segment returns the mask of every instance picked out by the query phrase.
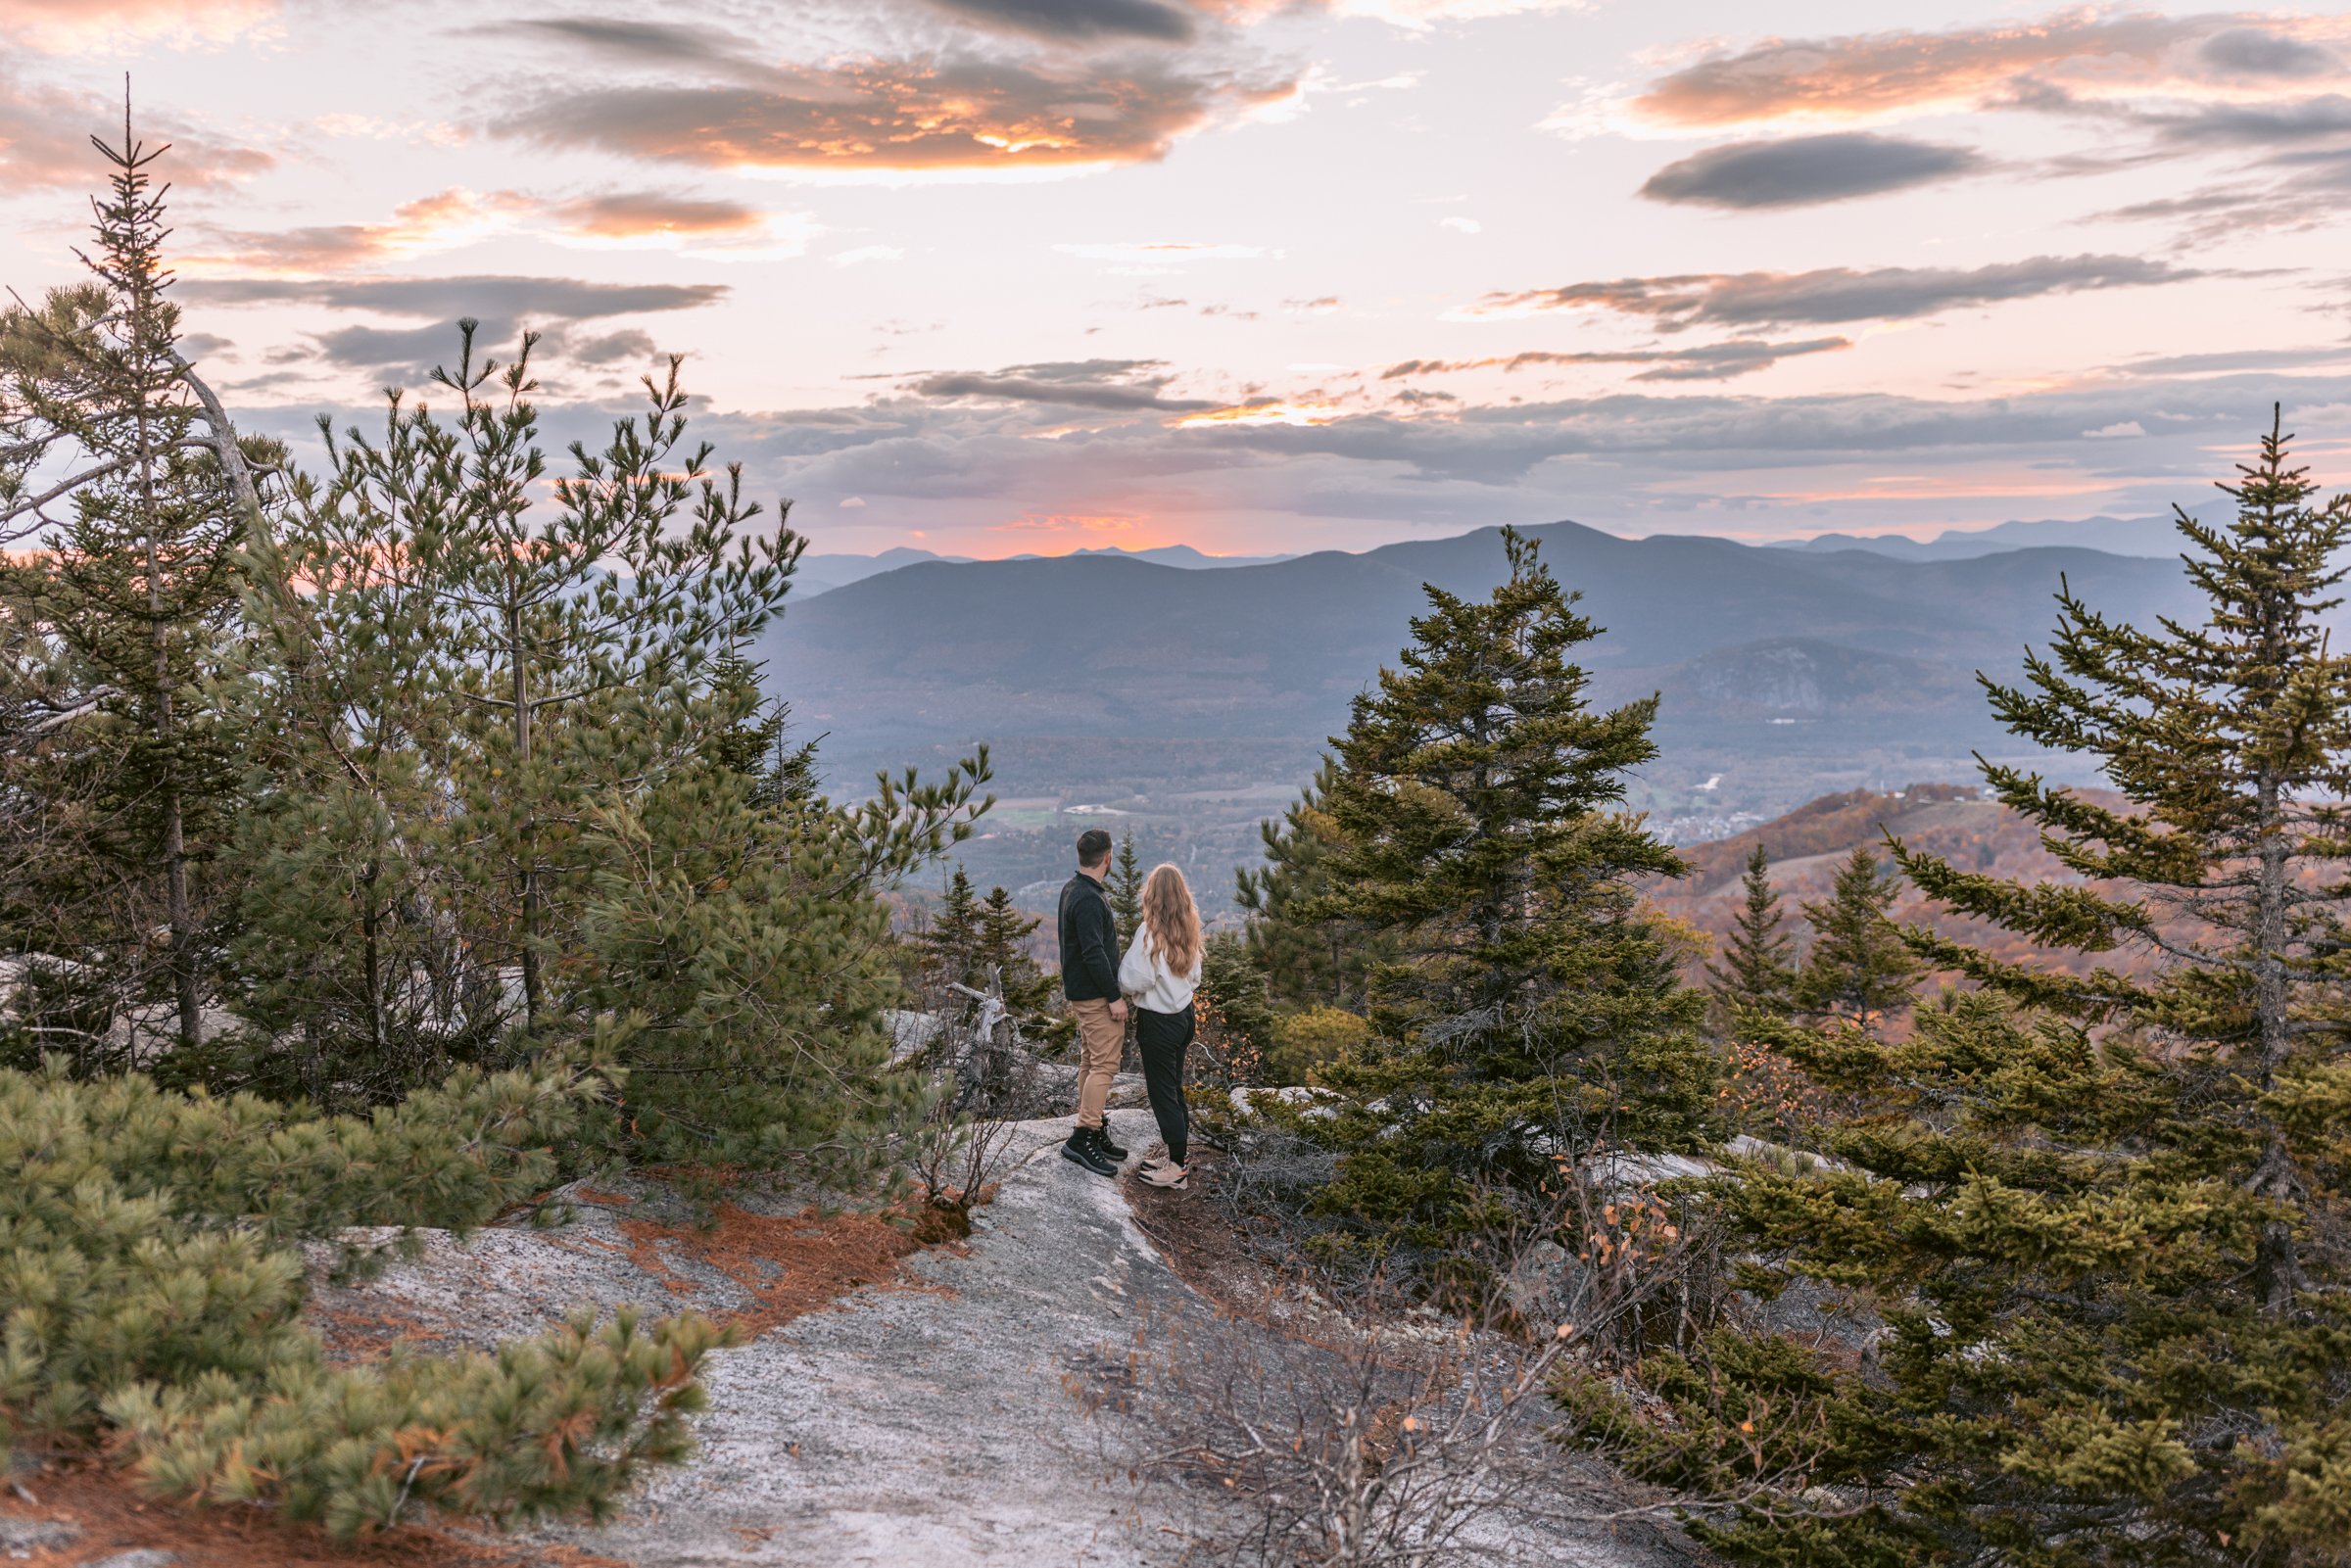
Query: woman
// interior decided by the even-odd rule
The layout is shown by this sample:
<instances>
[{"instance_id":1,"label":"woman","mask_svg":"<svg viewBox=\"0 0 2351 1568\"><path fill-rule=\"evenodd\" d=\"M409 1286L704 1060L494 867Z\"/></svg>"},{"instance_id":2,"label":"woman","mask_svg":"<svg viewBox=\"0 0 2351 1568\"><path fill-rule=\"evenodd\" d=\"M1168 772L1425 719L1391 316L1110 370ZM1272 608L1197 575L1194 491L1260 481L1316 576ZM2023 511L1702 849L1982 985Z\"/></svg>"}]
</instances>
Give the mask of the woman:
<instances>
[{"instance_id":1,"label":"woman","mask_svg":"<svg viewBox=\"0 0 2351 1568\"><path fill-rule=\"evenodd\" d=\"M1183 875L1174 864L1161 864L1148 875L1141 895L1141 923L1119 968L1119 987L1135 1010L1137 1042L1143 1062L1148 1097L1168 1151L1165 1160L1145 1160L1141 1179L1160 1188L1183 1188L1187 1182L1188 1116L1183 1090L1184 1055L1196 1032L1193 997L1200 979L1204 941L1199 914Z\"/></svg>"}]
</instances>

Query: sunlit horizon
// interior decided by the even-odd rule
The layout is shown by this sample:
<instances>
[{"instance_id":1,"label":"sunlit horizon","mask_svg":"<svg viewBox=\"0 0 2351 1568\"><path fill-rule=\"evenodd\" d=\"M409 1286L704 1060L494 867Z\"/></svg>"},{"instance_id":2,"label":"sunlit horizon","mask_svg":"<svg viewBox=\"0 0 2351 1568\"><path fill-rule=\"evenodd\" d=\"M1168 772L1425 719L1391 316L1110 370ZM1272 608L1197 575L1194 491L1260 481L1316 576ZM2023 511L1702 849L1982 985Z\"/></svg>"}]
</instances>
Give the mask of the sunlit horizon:
<instances>
[{"instance_id":1,"label":"sunlit horizon","mask_svg":"<svg viewBox=\"0 0 2351 1568\"><path fill-rule=\"evenodd\" d=\"M703 435L826 552L872 554L900 545L974 558L1185 544L1215 555L1295 554L1568 518L1614 535L1696 534L1768 544L1832 533L1927 538L2017 520L2145 517L2205 500L2279 403L2323 481L2351 473L2351 288L2340 238L2351 205L2351 18L2304 10L2013 10L1974 0L1901 12L1833 0L1752 9L1528 0L731 0L715 5L335 8L320 0L0 0L0 276L25 296L70 279L100 166L86 133L119 134L126 73L142 137L171 144L173 249L190 348L247 426L306 443L315 411L364 426L382 387L421 388L467 314L502 357L532 328L550 432L569 441L624 409L637 376L681 353Z\"/></svg>"}]
</instances>

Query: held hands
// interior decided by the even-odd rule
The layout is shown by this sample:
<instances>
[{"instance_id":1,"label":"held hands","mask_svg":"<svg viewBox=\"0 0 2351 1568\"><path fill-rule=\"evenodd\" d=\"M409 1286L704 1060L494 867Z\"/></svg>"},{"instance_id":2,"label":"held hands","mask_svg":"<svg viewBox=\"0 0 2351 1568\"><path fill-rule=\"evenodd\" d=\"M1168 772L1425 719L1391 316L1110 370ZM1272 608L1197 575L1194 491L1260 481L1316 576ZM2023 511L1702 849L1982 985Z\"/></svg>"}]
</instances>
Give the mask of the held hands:
<instances>
[{"instance_id":1,"label":"held hands","mask_svg":"<svg viewBox=\"0 0 2351 1568\"><path fill-rule=\"evenodd\" d=\"M1111 1003L1109 1010L1109 1015L1113 1022L1125 1022L1128 1015L1128 1004L1122 998Z\"/></svg>"}]
</instances>

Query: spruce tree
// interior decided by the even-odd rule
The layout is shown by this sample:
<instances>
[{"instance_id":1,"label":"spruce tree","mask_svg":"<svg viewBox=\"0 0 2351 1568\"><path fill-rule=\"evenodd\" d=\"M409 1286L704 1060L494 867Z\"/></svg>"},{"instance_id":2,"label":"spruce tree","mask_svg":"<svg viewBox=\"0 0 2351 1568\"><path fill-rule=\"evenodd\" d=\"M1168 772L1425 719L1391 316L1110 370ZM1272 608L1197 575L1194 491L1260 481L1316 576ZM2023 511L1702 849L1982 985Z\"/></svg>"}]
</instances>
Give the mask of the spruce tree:
<instances>
[{"instance_id":1,"label":"spruce tree","mask_svg":"<svg viewBox=\"0 0 2351 1568\"><path fill-rule=\"evenodd\" d=\"M982 920L980 907L967 873L958 866L949 878L938 909L917 939L927 974L937 983L984 987L985 978L982 966Z\"/></svg>"},{"instance_id":2,"label":"spruce tree","mask_svg":"<svg viewBox=\"0 0 2351 1568\"><path fill-rule=\"evenodd\" d=\"M817 740L793 738L789 702L768 696L761 687L759 664L732 648L713 660L709 682L714 700L722 711L720 727L706 748L707 756L753 783L754 797L762 805L808 802L818 791Z\"/></svg>"},{"instance_id":3,"label":"spruce tree","mask_svg":"<svg viewBox=\"0 0 2351 1568\"><path fill-rule=\"evenodd\" d=\"M1361 1012L1367 1004L1368 975L1383 955L1382 938L1360 923L1330 918L1300 919L1300 914L1327 887L1328 860L1342 836L1325 804L1336 775L1336 763L1325 757L1315 778L1280 820L1260 823L1263 864L1238 870L1238 903L1250 915L1245 937L1273 999L1294 1007L1329 1006Z\"/></svg>"},{"instance_id":4,"label":"spruce tree","mask_svg":"<svg viewBox=\"0 0 2351 1568\"><path fill-rule=\"evenodd\" d=\"M1024 916L1014 905L1010 891L1000 885L991 887L979 912L977 950L983 972L992 971L997 974L1006 1006L1031 1033L1050 1032L1060 1017L1058 985L1053 975L1046 974L1030 949L1030 940L1042 922L1038 918Z\"/></svg>"},{"instance_id":5,"label":"spruce tree","mask_svg":"<svg viewBox=\"0 0 2351 1568\"><path fill-rule=\"evenodd\" d=\"M1394 945L1371 980L1370 1015L1378 1039L1320 1078L1344 1099L1301 1129L1343 1152L1339 1172L1322 1199L1371 1247L1439 1272L1476 1272L1461 1243L1496 1219L1494 1204L1537 1195L1562 1158L1573 1160L1605 1140L1657 1149L1695 1149L1713 1132L1715 1066L1699 1029L1704 999L1680 983L1675 943L1639 906L1638 881L1682 871L1672 852L1620 808L1626 771L1652 758L1655 697L1597 712L1572 650L1599 634L1540 561L1535 541L1504 531L1511 579L1480 603L1433 588L1399 665L1356 700L1323 802L1338 832L1323 886L1299 912L1303 919L1356 922Z\"/></svg>"},{"instance_id":6,"label":"spruce tree","mask_svg":"<svg viewBox=\"0 0 2351 1568\"><path fill-rule=\"evenodd\" d=\"M1122 946L1130 941L1141 921L1141 896L1145 876L1136 853L1133 836L1130 831L1122 835L1106 889Z\"/></svg>"},{"instance_id":7,"label":"spruce tree","mask_svg":"<svg viewBox=\"0 0 2351 1568\"><path fill-rule=\"evenodd\" d=\"M1898 880L1865 848L1856 848L1839 873L1828 900L1803 904L1802 911L1813 931L1813 940L1794 983L1795 1008L1813 1021L1835 1021L1873 1037L1882 1031L1889 1018L1910 1008L1922 966L1887 914L1898 890Z\"/></svg>"},{"instance_id":8,"label":"spruce tree","mask_svg":"<svg viewBox=\"0 0 2351 1568\"><path fill-rule=\"evenodd\" d=\"M179 317L165 258L165 191L151 176L164 151L134 138L126 106L121 145L91 139L110 170L108 194L95 202L94 247L79 254L91 281L52 291L37 309L13 309L0 323L0 541L38 528L44 548L10 565L10 597L74 663L80 714L117 736L89 743L84 755L105 757L86 836L91 877L151 886L103 947L130 999L168 998L180 1045L198 1042L216 928L213 890L219 832L235 783L216 715L216 686L234 619L236 549L259 514L244 454L216 401L178 353ZM147 963L152 935L161 934L160 963Z\"/></svg>"},{"instance_id":9,"label":"spruce tree","mask_svg":"<svg viewBox=\"0 0 2351 1568\"><path fill-rule=\"evenodd\" d=\"M1882 1316L1883 1336L1865 1359L1810 1336L1716 1337L1703 1354L1655 1356L1636 1370L1637 1400L1587 1383L1565 1389L1587 1434L1648 1475L1708 1498L1698 1534L1738 1562L2070 1568L2278 1568L2342 1562L2351 1525L2351 1005L2343 945L2351 789L2351 667L2327 646L2351 498L2323 504L2276 425L2234 486L2231 523L2176 518L2205 616L2142 628L2109 619L2064 587L2053 646L2029 656L2021 686L1986 682L1994 713L2024 738L2094 762L2120 806L2008 765L1986 764L1987 782L2082 881L2009 882L1896 845L1901 870L1944 907L2029 939L2047 955L2019 962L1921 929L1908 933L1920 955L1976 982L1919 1013L1911 1038L1894 1045L1790 1028L1779 1043L1861 1109L1825 1143L1836 1165L1801 1177L1751 1167L1721 1191L1755 1291L1804 1277Z\"/></svg>"},{"instance_id":10,"label":"spruce tree","mask_svg":"<svg viewBox=\"0 0 2351 1568\"><path fill-rule=\"evenodd\" d=\"M1706 964L1707 989L1726 1031L1746 1013L1784 1018L1793 1010L1797 973L1795 940L1783 927L1780 898L1770 879L1768 853L1760 842L1752 846L1742 880L1744 900L1719 961Z\"/></svg>"}]
</instances>

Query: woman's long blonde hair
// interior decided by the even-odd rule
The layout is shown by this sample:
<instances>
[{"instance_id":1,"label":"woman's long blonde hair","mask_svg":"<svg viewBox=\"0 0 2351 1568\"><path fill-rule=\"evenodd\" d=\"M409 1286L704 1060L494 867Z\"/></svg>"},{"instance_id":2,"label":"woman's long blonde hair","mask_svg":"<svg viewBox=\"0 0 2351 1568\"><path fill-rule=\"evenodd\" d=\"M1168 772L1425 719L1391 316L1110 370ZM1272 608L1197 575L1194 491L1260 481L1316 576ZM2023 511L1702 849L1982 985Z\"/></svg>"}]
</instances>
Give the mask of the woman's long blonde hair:
<instances>
[{"instance_id":1,"label":"woman's long blonde hair","mask_svg":"<svg viewBox=\"0 0 2351 1568\"><path fill-rule=\"evenodd\" d=\"M1173 863L1164 863L1151 870L1141 893L1141 913L1153 945L1173 974L1187 974L1202 954L1202 927L1197 908L1182 872Z\"/></svg>"}]
</instances>

